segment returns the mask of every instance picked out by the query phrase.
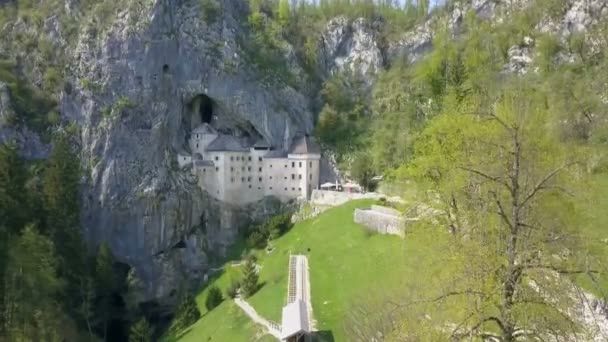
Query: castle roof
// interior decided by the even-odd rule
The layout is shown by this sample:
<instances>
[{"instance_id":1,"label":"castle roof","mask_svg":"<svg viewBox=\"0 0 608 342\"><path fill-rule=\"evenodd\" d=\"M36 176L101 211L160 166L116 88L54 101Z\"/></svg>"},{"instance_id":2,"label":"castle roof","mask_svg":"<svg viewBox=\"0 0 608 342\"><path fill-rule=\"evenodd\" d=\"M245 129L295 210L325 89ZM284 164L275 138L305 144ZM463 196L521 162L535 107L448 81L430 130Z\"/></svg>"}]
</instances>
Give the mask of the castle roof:
<instances>
[{"instance_id":1,"label":"castle roof","mask_svg":"<svg viewBox=\"0 0 608 342\"><path fill-rule=\"evenodd\" d=\"M268 144L264 138L260 138L254 143L253 147L256 148L269 148L271 147L270 144Z\"/></svg>"},{"instance_id":2,"label":"castle roof","mask_svg":"<svg viewBox=\"0 0 608 342\"><path fill-rule=\"evenodd\" d=\"M194 163L195 166L198 167L205 167L209 166L213 167L215 165L213 161L207 160L195 160Z\"/></svg>"},{"instance_id":3,"label":"castle roof","mask_svg":"<svg viewBox=\"0 0 608 342\"><path fill-rule=\"evenodd\" d=\"M263 157L266 158L287 158L287 153L281 150L271 150Z\"/></svg>"},{"instance_id":4,"label":"castle roof","mask_svg":"<svg viewBox=\"0 0 608 342\"><path fill-rule=\"evenodd\" d=\"M239 139L233 136L229 135L220 135L215 139L207 146L206 150L213 152L249 152L248 148L243 145Z\"/></svg>"},{"instance_id":5,"label":"castle roof","mask_svg":"<svg viewBox=\"0 0 608 342\"><path fill-rule=\"evenodd\" d=\"M193 133L204 134L217 134L217 131L207 123L204 123L194 129L193 132Z\"/></svg>"},{"instance_id":6,"label":"castle roof","mask_svg":"<svg viewBox=\"0 0 608 342\"><path fill-rule=\"evenodd\" d=\"M306 136L302 136L304 137L296 138L289 151L289 154L320 154L321 150L319 146L312 137Z\"/></svg>"}]
</instances>

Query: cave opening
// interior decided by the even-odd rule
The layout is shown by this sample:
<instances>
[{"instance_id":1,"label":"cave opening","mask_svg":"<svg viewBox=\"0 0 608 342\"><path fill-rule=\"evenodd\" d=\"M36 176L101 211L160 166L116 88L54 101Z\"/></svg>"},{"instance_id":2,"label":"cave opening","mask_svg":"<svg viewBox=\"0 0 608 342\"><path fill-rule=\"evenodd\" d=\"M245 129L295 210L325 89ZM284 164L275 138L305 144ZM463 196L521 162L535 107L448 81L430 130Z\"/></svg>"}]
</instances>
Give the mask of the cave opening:
<instances>
[{"instance_id":1,"label":"cave opening","mask_svg":"<svg viewBox=\"0 0 608 342\"><path fill-rule=\"evenodd\" d=\"M194 98L190 104L190 109L192 116L191 120L193 129L204 123L210 124L213 120L215 107L214 101L208 96L203 94L199 94Z\"/></svg>"},{"instance_id":2,"label":"cave opening","mask_svg":"<svg viewBox=\"0 0 608 342\"><path fill-rule=\"evenodd\" d=\"M164 64L162 69L163 73L164 74L165 74L169 73L170 69L168 64Z\"/></svg>"}]
</instances>

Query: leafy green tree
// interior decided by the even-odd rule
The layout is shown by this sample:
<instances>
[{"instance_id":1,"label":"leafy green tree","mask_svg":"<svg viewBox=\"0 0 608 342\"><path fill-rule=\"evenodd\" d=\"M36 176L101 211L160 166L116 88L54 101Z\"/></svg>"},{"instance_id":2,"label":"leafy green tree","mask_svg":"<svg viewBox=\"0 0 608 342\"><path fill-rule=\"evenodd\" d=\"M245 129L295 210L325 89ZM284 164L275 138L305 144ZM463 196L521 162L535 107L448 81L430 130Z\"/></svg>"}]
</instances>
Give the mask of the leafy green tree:
<instances>
[{"instance_id":1,"label":"leafy green tree","mask_svg":"<svg viewBox=\"0 0 608 342\"><path fill-rule=\"evenodd\" d=\"M242 293L245 298L249 297L255 293L259 288L259 283L258 285L259 278L256 267L255 263L251 260L247 260L244 265L243 270L243 274L241 284L241 289Z\"/></svg>"},{"instance_id":2,"label":"leafy green tree","mask_svg":"<svg viewBox=\"0 0 608 342\"><path fill-rule=\"evenodd\" d=\"M238 291L240 287L240 281L235 279L233 279L230 284L226 290L226 294L228 297L233 299L238 295Z\"/></svg>"},{"instance_id":3,"label":"leafy green tree","mask_svg":"<svg viewBox=\"0 0 608 342\"><path fill-rule=\"evenodd\" d=\"M200 311L196 302L195 298L190 294L186 293L182 295L182 296L170 329L176 335L199 320L201 316Z\"/></svg>"},{"instance_id":4,"label":"leafy green tree","mask_svg":"<svg viewBox=\"0 0 608 342\"><path fill-rule=\"evenodd\" d=\"M355 158L352 163L350 169L351 177L358 183L366 190L369 191L373 190L373 186L372 179L374 175L373 165L371 157L366 153L359 153Z\"/></svg>"},{"instance_id":5,"label":"leafy green tree","mask_svg":"<svg viewBox=\"0 0 608 342\"><path fill-rule=\"evenodd\" d=\"M129 333L129 342L152 342L153 330L150 324L145 318L141 318L135 323L131 327Z\"/></svg>"},{"instance_id":6,"label":"leafy green tree","mask_svg":"<svg viewBox=\"0 0 608 342\"><path fill-rule=\"evenodd\" d=\"M512 341L541 338L548 335L571 336L584 332L579 317L567 315L575 305L572 294L574 290L566 275L595 273L577 227L578 215L569 184L581 181L582 172L577 163L582 154L559 140L545 128L551 118L541 97L535 96L534 85L517 82L500 93L500 101L484 114L471 113L467 104L449 109L431 122L416 145L414 158L406 173L423 184L431 186L443 212L441 220L449 229L452 237L446 248L446 272L442 275L434 274L435 282L450 284L449 288L439 284L417 302L432 312L434 326L456 325L444 338L472 338Z\"/></svg>"},{"instance_id":7,"label":"leafy green tree","mask_svg":"<svg viewBox=\"0 0 608 342\"><path fill-rule=\"evenodd\" d=\"M28 208L27 193L25 187L28 173L22 160L18 155L16 147L11 145L0 145L0 225L11 230L11 233L18 233L20 229L24 227L30 217Z\"/></svg>"},{"instance_id":8,"label":"leafy green tree","mask_svg":"<svg viewBox=\"0 0 608 342\"><path fill-rule=\"evenodd\" d=\"M223 300L223 298L222 294L220 290L217 286L212 286L209 290L206 298L205 305L208 311L212 310L216 307L220 305Z\"/></svg>"},{"instance_id":9,"label":"leafy green tree","mask_svg":"<svg viewBox=\"0 0 608 342\"><path fill-rule=\"evenodd\" d=\"M57 299L65 283L57 276L57 261L53 244L49 239L42 235L32 226L27 226L19 236L10 245L8 253L7 276L4 296L5 304L5 332L9 341L63 341L61 321L64 317Z\"/></svg>"}]
</instances>

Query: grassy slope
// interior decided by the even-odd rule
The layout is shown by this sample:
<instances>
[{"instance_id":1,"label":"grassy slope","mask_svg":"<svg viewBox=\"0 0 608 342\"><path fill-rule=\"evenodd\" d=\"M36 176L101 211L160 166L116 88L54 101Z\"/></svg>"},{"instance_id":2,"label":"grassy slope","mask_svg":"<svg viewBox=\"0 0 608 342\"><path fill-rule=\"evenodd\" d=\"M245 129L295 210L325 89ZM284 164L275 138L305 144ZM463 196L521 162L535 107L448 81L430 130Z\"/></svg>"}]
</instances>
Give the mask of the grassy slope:
<instances>
[{"instance_id":1,"label":"grassy slope","mask_svg":"<svg viewBox=\"0 0 608 342\"><path fill-rule=\"evenodd\" d=\"M315 218L295 225L292 230L272 244L277 248L270 254L258 253L261 266L260 281L265 285L249 301L263 317L279 322L286 294L288 258L290 253L303 253L309 255L314 316L317 322L317 329L325 332L324 336L333 336L335 341L347 341L344 330L345 314L350 304L358 298L363 298L371 290L389 291L404 285L410 279L415 278L418 265L431 261L423 244L410 240L402 240L393 236L371 235L353 221L354 208L368 206L370 201L355 201L330 210ZM182 337L181 341L255 341L260 334L260 329L252 325L232 303L226 300L222 305L202 318ZM222 274L214 283L224 291L237 269L230 268L227 273ZM203 309L203 301L206 296L205 290L198 296L199 304Z\"/></svg>"}]
</instances>

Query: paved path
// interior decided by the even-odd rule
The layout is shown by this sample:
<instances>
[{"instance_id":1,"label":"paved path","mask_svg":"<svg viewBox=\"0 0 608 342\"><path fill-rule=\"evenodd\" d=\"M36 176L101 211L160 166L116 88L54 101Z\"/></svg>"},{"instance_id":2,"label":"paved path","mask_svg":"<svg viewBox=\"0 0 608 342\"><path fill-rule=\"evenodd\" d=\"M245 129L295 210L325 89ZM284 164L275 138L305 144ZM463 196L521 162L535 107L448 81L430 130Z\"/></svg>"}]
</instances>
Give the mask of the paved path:
<instances>
[{"instance_id":1,"label":"paved path","mask_svg":"<svg viewBox=\"0 0 608 342\"><path fill-rule=\"evenodd\" d=\"M261 325L265 327L268 333L280 340L281 338L281 329L280 325L274 322L267 320L259 315L256 311L251 305L241 298L237 297L234 300L237 305L257 324Z\"/></svg>"}]
</instances>

